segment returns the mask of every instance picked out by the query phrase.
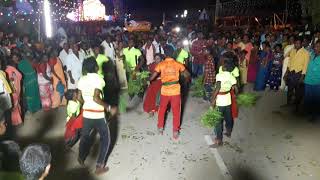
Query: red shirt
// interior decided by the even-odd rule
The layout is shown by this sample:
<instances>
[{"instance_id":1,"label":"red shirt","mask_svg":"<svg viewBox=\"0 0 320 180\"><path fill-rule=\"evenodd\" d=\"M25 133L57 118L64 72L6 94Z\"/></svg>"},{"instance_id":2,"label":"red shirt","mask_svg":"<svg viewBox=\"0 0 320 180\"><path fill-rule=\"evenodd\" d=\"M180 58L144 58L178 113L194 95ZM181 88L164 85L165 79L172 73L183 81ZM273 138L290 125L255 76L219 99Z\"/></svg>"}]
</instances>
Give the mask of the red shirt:
<instances>
[{"instance_id":1,"label":"red shirt","mask_svg":"<svg viewBox=\"0 0 320 180\"><path fill-rule=\"evenodd\" d=\"M193 63L198 64L205 64L206 60L206 56L204 52L205 48L206 50L207 45L206 41L202 40L195 40L197 41L193 42L191 50L191 53L194 57Z\"/></svg>"}]
</instances>

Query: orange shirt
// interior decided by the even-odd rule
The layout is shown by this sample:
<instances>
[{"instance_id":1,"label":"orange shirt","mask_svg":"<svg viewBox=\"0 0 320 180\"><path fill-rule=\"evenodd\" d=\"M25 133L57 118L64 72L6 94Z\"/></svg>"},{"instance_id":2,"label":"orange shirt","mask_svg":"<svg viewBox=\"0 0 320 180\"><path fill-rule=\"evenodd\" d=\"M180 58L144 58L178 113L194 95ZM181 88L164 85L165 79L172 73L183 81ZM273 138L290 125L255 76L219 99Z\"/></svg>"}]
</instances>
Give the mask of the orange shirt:
<instances>
[{"instance_id":1,"label":"orange shirt","mask_svg":"<svg viewBox=\"0 0 320 180\"><path fill-rule=\"evenodd\" d=\"M179 81L180 71L181 72L185 71L185 66L171 58L166 58L166 59L157 65L155 69L156 72L160 73L160 75L162 83L172 82L176 82ZM167 96L171 96L180 95L180 86L179 82L178 83L170 85L162 85L161 91L161 95Z\"/></svg>"}]
</instances>

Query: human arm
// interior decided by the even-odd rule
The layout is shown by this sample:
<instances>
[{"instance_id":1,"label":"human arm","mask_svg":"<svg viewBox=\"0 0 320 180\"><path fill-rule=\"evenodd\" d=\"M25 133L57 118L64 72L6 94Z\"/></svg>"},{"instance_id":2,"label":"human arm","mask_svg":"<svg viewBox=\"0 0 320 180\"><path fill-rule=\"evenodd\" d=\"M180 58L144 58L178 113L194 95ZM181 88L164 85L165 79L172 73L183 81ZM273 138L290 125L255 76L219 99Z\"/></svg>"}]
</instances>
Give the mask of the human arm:
<instances>
[{"instance_id":1,"label":"human arm","mask_svg":"<svg viewBox=\"0 0 320 180\"><path fill-rule=\"evenodd\" d=\"M73 78L72 74L70 70L67 71L70 78L70 82L73 84L75 84L75 80Z\"/></svg>"},{"instance_id":2,"label":"human arm","mask_svg":"<svg viewBox=\"0 0 320 180\"><path fill-rule=\"evenodd\" d=\"M156 80L157 76L161 73L159 73L155 71L150 77L149 80L151 83L155 78Z\"/></svg>"},{"instance_id":3,"label":"human arm","mask_svg":"<svg viewBox=\"0 0 320 180\"><path fill-rule=\"evenodd\" d=\"M140 68L141 70L141 68L145 62L145 58L141 55L138 57L138 61L139 59L141 60L137 62L139 63L138 64L135 69L135 71L139 71Z\"/></svg>"},{"instance_id":4,"label":"human arm","mask_svg":"<svg viewBox=\"0 0 320 180\"><path fill-rule=\"evenodd\" d=\"M102 106L103 106L106 111L111 113L112 116L116 115L117 111L117 108L115 107L110 107L112 106L104 102L101 98L102 93L100 89L96 88L94 91L93 101L98 104Z\"/></svg>"},{"instance_id":5,"label":"human arm","mask_svg":"<svg viewBox=\"0 0 320 180\"><path fill-rule=\"evenodd\" d=\"M220 81L216 82L216 84L214 90L212 94L212 102L211 100L212 103L211 105L214 109L216 105L216 100L217 96L220 91L221 87L221 81Z\"/></svg>"}]
</instances>

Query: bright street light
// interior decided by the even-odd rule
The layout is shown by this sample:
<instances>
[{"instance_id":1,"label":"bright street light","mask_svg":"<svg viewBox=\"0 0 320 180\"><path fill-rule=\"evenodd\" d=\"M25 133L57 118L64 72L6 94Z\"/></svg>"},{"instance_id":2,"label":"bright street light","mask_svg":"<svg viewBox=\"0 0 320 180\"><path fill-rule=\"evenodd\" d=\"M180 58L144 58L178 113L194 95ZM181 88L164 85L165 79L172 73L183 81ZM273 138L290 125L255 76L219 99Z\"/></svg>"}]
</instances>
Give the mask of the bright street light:
<instances>
[{"instance_id":1,"label":"bright street light","mask_svg":"<svg viewBox=\"0 0 320 180\"><path fill-rule=\"evenodd\" d=\"M175 30L178 34L181 30L181 28L180 27L175 27L174 31Z\"/></svg>"},{"instance_id":2,"label":"bright street light","mask_svg":"<svg viewBox=\"0 0 320 180\"><path fill-rule=\"evenodd\" d=\"M43 5L44 10L45 22L45 26L46 34L47 38L51 38L53 34L52 31L51 16L51 14L50 16L51 12L49 0L44 0Z\"/></svg>"}]
</instances>

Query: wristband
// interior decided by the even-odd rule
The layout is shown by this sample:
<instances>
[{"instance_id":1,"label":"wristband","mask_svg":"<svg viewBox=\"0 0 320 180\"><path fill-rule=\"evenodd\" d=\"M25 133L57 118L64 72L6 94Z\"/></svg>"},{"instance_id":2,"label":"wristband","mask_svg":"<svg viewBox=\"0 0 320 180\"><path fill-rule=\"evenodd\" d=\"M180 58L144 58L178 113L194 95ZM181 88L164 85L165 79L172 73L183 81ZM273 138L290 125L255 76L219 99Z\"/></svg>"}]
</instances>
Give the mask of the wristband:
<instances>
[{"instance_id":1,"label":"wristband","mask_svg":"<svg viewBox=\"0 0 320 180\"><path fill-rule=\"evenodd\" d=\"M107 111L110 112L111 110L111 106L109 104Z\"/></svg>"}]
</instances>

